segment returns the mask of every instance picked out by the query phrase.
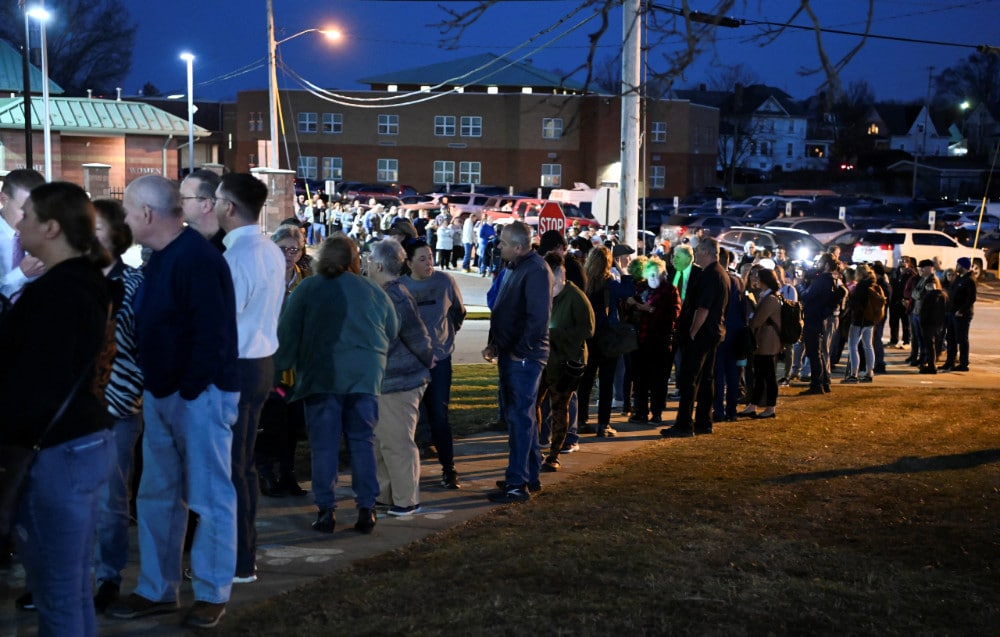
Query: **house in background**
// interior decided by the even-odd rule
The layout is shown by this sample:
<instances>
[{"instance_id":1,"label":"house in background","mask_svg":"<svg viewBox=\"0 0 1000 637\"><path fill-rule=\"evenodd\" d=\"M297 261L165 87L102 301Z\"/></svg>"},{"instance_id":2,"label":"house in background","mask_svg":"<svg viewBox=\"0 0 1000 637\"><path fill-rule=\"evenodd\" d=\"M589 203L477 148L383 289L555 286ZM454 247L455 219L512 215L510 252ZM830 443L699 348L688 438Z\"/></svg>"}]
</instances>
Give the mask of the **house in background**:
<instances>
[{"instance_id":1,"label":"house in background","mask_svg":"<svg viewBox=\"0 0 1000 637\"><path fill-rule=\"evenodd\" d=\"M680 90L673 92L678 98L719 109L720 129L718 139L718 170L755 174L765 179L778 172L825 169L828 161L830 140L808 143L808 118L805 106L780 89L762 84L744 85L737 84L733 91L707 91L704 86L695 90Z\"/></svg>"},{"instance_id":2,"label":"house in background","mask_svg":"<svg viewBox=\"0 0 1000 637\"><path fill-rule=\"evenodd\" d=\"M438 64L390 72L360 80L371 89L326 95L314 90L281 91L280 102L286 125L281 167L295 170L298 178L406 184L426 193L451 184L482 184L532 192L541 187L558 187L580 182L591 184L616 183L620 180L620 98L585 93L583 87L554 73L486 54ZM715 160L718 111L681 100L646 102L649 125L643 150L649 174L645 190L656 196L682 195L715 182ZM269 126L267 90L240 92L232 135L235 150L225 158L228 169L244 171L265 163Z\"/></svg>"},{"instance_id":3,"label":"house in background","mask_svg":"<svg viewBox=\"0 0 1000 637\"><path fill-rule=\"evenodd\" d=\"M935 157L944 157L948 155L948 150L951 139L947 132L949 123L934 113L930 113L926 106L890 103L879 103L871 107L866 118L867 132L876 150L898 150L922 156Z\"/></svg>"}]
</instances>

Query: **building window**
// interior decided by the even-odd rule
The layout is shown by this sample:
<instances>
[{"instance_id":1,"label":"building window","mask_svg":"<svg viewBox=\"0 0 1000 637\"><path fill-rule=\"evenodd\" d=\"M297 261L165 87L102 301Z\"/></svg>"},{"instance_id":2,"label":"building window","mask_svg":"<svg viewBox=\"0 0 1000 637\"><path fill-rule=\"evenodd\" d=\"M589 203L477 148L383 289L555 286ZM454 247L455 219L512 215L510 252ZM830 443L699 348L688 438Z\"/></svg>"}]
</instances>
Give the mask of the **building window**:
<instances>
[{"instance_id":1,"label":"building window","mask_svg":"<svg viewBox=\"0 0 1000 637\"><path fill-rule=\"evenodd\" d=\"M382 182L393 182L398 181L398 159L377 159L377 181Z\"/></svg>"},{"instance_id":2,"label":"building window","mask_svg":"<svg viewBox=\"0 0 1000 637\"><path fill-rule=\"evenodd\" d=\"M448 184L455 183L455 161L433 161L433 184Z\"/></svg>"},{"instance_id":3,"label":"building window","mask_svg":"<svg viewBox=\"0 0 1000 637\"><path fill-rule=\"evenodd\" d=\"M651 141L662 143L667 141L667 122L658 121L652 122L651 129Z\"/></svg>"},{"instance_id":4,"label":"building window","mask_svg":"<svg viewBox=\"0 0 1000 637\"><path fill-rule=\"evenodd\" d=\"M398 135L399 131L399 115L382 114L378 116L378 135Z\"/></svg>"},{"instance_id":5,"label":"building window","mask_svg":"<svg viewBox=\"0 0 1000 637\"><path fill-rule=\"evenodd\" d=\"M460 121L461 123L461 137L482 137L482 116L463 116Z\"/></svg>"},{"instance_id":6,"label":"building window","mask_svg":"<svg viewBox=\"0 0 1000 637\"><path fill-rule=\"evenodd\" d=\"M540 185L543 187L553 187L557 188L561 186L561 181L562 169L561 164L542 164L541 169L541 181Z\"/></svg>"},{"instance_id":7,"label":"building window","mask_svg":"<svg viewBox=\"0 0 1000 637\"><path fill-rule=\"evenodd\" d=\"M789 132L795 132L795 121L793 120L789 120Z\"/></svg>"},{"instance_id":8,"label":"building window","mask_svg":"<svg viewBox=\"0 0 1000 637\"><path fill-rule=\"evenodd\" d=\"M561 118L543 118L542 125L542 139L557 139L562 136L563 122Z\"/></svg>"},{"instance_id":9,"label":"building window","mask_svg":"<svg viewBox=\"0 0 1000 637\"><path fill-rule=\"evenodd\" d=\"M339 134L343 132L343 113L323 113L323 133L328 134Z\"/></svg>"},{"instance_id":10,"label":"building window","mask_svg":"<svg viewBox=\"0 0 1000 637\"><path fill-rule=\"evenodd\" d=\"M760 144L760 156L770 156L769 147L769 143L763 140Z\"/></svg>"},{"instance_id":11,"label":"building window","mask_svg":"<svg viewBox=\"0 0 1000 637\"><path fill-rule=\"evenodd\" d=\"M300 112L298 115L298 132L303 133L316 133L318 130L318 122L317 113L311 112Z\"/></svg>"},{"instance_id":12,"label":"building window","mask_svg":"<svg viewBox=\"0 0 1000 637\"><path fill-rule=\"evenodd\" d=\"M869 135L878 135L879 133L879 127L877 123L870 123L867 131Z\"/></svg>"},{"instance_id":13,"label":"building window","mask_svg":"<svg viewBox=\"0 0 1000 637\"><path fill-rule=\"evenodd\" d=\"M810 157L817 158L825 158L826 154L825 146L816 144L806 145L806 155Z\"/></svg>"},{"instance_id":14,"label":"building window","mask_svg":"<svg viewBox=\"0 0 1000 637\"><path fill-rule=\"evenodd\" d=\"M435 116L434 125L434 136L454 136L456 132L456 120L455 116Z\"/></svg>"},{"instance_id":15,"label":"building window","mask_svg":"<svg viewBox=\"0 0 1000 637\"><path fill-rule=\"evenodd\" d=\"M481 184L481 163L477 161L461 161L459 165L458 183L467 184Z\"/></svg>"},{"instance_id":16,"label":"building window","mask_svg":"<svg viewBox=\"0 0 1000 637\"><path fill-rule=\"evenodd\" d=\"M254 132L263 131L263 117L262 112L251 112L249 116L249 131Z\"/></svg>"},{"instance_id":17,"label":"building window","mask_svg":"<svg viewBox=\"0 0 1000 637\"><path fill-rule=\"evenodd\" d=\"M324 180L342 180L343 176L343 161L341 157L324 157L322 165L322 175Z\"/></svg>"},{"instance_id":18,"label":"building window","mask_svg":"<svg viewBox=\"0 0 1000 637\"><path fill-rule=\"evenodd\" d=\"M656 189L661 190L665 188L666 167L662 165L651 165L649 172L649 187L652 189Z\"/></svg>"},{"instance_id":19,"label":"building window","mask_svg":"<svg viewBox=\"0 0 1000 637\"><path fill-rule=\"evenodd\" d=\"M793 146L792 142L787 144L787 149L786 153L787 157L792 157L793 155Z\"/></svg>"},{"instance_id":20,"label":"building window","mask_svg":"<svg viewBox=\"0 0 1000 637\"><path fill-rule=\"evenodd\" d=\"M299 156L297 164L297 177L309 179L317 179L317 158L314 156Z\"/></svg>"}]
</instances>

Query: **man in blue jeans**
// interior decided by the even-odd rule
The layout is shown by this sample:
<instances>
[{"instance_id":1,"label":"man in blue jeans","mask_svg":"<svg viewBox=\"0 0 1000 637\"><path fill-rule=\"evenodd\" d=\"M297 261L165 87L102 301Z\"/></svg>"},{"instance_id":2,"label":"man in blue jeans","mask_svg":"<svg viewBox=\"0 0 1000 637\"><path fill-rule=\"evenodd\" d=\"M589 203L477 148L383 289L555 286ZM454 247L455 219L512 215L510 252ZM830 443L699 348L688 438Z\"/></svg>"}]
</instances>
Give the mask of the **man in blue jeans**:
<instances>
[{"instance_id":1,"label":"man in blue jeans","mask_svg":"<svg viewBox=\"0 0 1000 637\"><path fill-rule=\"evenodd\" d=\"M500 484L500 490L489 494L490 501L501 503L525 502L530 499L530 490L540 488L539 473L542 460L535 407L540 379L549 354L549 323L551 311L552 274L542 257L531 249L529 227L521 222L514 222L505 228L500 241L500 249L507 268L491 316L488 344L482 353L485 360L498 362L504 416L508 429L510 452L505 478Z\"/></svg>"},{"instance_id":2,"label":"man in blue jeans","mask_svg":"<svg viewBox=\"0 0 1000 637\"><path fill-rule=\"evenodd\" d=\"M108 613L123 620L178 610L182 552L189 508L200 517L191 552L192 585L195 603L183 622L190 628L212 628L220 621L231 592L236 565L236 494L231 478L231 449L239 395L238 354L235 297L230 269L217 249L196 231L184 225L177 183L151 174L133 181L126 189L123 202L127 222L136 241L154 250L144 270L144 282L135 299L136 337L144 380L143 410L146 425L142 443L143 471L137 498L140 573L134 594L110 607Z\"/></svg>"}]
</instances>

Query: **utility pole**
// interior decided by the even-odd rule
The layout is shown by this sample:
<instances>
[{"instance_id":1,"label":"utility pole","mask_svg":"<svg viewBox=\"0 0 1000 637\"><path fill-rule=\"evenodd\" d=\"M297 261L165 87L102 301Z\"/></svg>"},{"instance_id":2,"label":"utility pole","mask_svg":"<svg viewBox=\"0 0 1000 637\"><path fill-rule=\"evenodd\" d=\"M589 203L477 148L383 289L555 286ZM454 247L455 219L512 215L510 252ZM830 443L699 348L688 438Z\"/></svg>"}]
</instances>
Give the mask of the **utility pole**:
<instances>
[{"instance_id":1,"label":"utility pole","mask_svg":"<svg viewBox=\"0 0 1000 637\"><path fill-rule=\"evenodd\" d=\"M24 6L25 30L25 37L22 62L23 82L24 127L25 141L25 168L33 170L33 127L31 107L30 54L30 25L27 6Z\"/></svg>"},{"instance_id":2,"label":"utility pole","mask_svg":"<svg viewBox=\"0 0 1000 637\"><path fill-rule=\"evenodd\" d=\"M623 6L622 80L621 89L621 125L620 228L620 240L629 245L638 248L638 198L641 97L641 73L640 62L642 26L642 0L625 0Z\"/></svg>"}]
</instances>

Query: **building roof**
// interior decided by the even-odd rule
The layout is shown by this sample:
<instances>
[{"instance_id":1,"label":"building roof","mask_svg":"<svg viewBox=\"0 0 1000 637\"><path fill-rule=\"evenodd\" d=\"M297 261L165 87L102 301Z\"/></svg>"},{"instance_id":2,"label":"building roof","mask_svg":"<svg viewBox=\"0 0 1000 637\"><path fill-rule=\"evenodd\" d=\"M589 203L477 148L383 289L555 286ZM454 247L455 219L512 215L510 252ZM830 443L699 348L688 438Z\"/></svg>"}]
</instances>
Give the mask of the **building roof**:
<instances>
[{"instance_id":1,"label":"building roof","mask_svg":"<svg viewBox=\"0 0 1000 637\"><path fill-rule=\"evenodd\" d=\"M805 116L805 107L781 89L761 84L753 84L739 87L738 91L682 90L675 91L675 95L681 99L686 99L694 103L719 108L724 116L745 116L754 115L767 100L772 99L790 116Z\"/></svg>"},{"instance_id":2,"label":"building roof","mask_svg":"<svg viewBox=\"0 0 1000 637\"><path fill-rule=\"evenodd\" d=\"M487 53L431 65L409 68L357 80L373 86L394 84L400 86L433 86L442 85L442 90L447 90L456 86L477 87L495 86L499 88L515 88L519 91L524 87L583 91L583 85L556 73L537 68L526 63L513 61L494 54Z\"/></svg>"},{"instance_id":3,"label":"building roof","mask_svg":"<svg viewBox=\"0 0 1000 637\"><path fill-rule=\"evenodd\" d=\"M137 102L84 98L50 97L50 113L52 129L62 134L73 133L96 135L153 135L157 136L172 135L185 136L189 133L187 121L148 104ZM24 110L23 97L0 99L0 128L24 128ZM43 100L33 99L31 105L33 130L42 129ZM195 125L194 136L201 137L210 135L210 131Z\"/></svg>"},{"instance_id":4,"label":"building roof","mask_svg":"<svg viewBox=\"0 0 1000 637\"><path fill-rule=\"evenodd\" d=\"M21 53L4 40L0 40L0 94L19 93L23 92L23 76L22 57ZM41 94L43 80L41 70L33 65L29 65L29 81L33 93ZM49 92L56 95L64 93L63 89L49 78Z\"/></svg>"}]
</instances>

